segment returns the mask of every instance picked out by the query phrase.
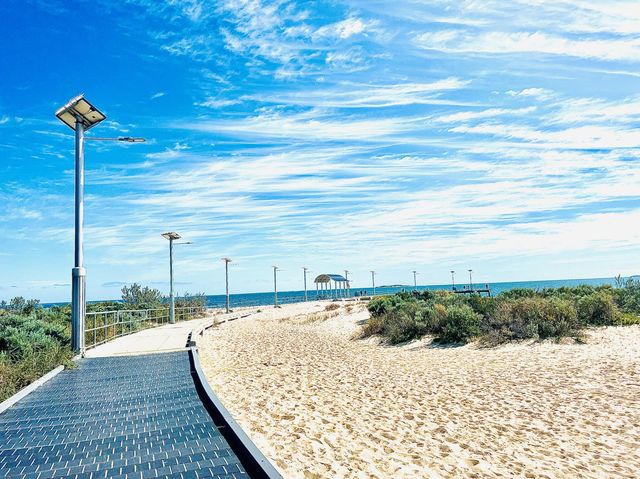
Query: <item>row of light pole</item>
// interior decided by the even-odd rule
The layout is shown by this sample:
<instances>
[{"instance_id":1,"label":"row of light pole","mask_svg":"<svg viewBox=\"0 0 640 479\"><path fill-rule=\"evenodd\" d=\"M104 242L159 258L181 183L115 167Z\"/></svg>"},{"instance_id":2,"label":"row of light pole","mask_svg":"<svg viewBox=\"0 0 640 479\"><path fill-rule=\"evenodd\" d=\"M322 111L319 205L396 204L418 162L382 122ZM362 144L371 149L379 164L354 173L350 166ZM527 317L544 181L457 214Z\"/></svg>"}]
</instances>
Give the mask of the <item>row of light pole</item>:
<instances>
[{"instance_id":1,"label":"row of light pole","mask_svg":"<svg viewBox=\"0 0 640 479\"><path fill-rule=\"evenodd\" d=\"M85 349L84 333L86 306L86 272L83 261L84 199L84 144L85 140L137 143L145 142L144 138L126 136L111 138L85 137L85 132L106 119L105 115L80 94L55 112L56 117L75 132L75 174L74 241L74 266L72 270L72 349L76 352L83 354ZM173 246L180 244L192 244L191 242L173 243L182 237L176 232L168 232L161 235L169 241L170 271L170 323L175 323L175 303L173 273ZM225 262L226 311L229 312L229 295L228 266L232 259L226 257L221 259ZM274 305L278 307L277 276L278 267L273 265L274 283ZM304 266L304 299L308 301L307 286L307 274L310 270ZM375 277L377 272L370 270L371 275L373 294L376 295ZM413 270L414 288L417 288L417 277L418 271ZM470 288L473 289L472 270L469 268ZM451 271L452 277L452 286L455 290L455 271ZM345 278L348 282L349 271L345 270Z\"/></svg>"},{"instance_id":2,"label":"row of light pole","mask_svg":"<svg viewBox=\"0 0 640 479\"><path fill-rule=\"evenodd\" d=\"M473 290L473 286L472 275L473 270L472 269L468 269L469 277L469 286L471 290ZM455 272L456 271L452 270L449 272L451 273L452 283L452 289L455 290Z\"/></svg>"}]
</instances>

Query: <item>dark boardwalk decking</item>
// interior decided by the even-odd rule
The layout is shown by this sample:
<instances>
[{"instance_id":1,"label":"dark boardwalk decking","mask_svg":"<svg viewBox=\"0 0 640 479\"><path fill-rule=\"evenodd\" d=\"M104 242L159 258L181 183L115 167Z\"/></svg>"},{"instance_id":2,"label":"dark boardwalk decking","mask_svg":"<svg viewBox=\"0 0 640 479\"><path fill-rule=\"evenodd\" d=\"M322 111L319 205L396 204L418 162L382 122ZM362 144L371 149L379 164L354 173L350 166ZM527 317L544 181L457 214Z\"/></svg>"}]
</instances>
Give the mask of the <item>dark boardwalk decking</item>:
<instances>
[{"instance_id":1,"label":"dark boardwalk decking","mask_svg":"<svg viewBox=\"0 0 640 479\"><path fill-rule=\"evenodd\" d=\"M249 477L235 454L212 420L198 395L191 375L188 352L184 351L149 355L85 359L80 360L76 369L64 371L0 415L0 478L46 479L59 478L93 479L97 478L142 479L159 477L177 479L196 478L243 479Z\"/></svg>"}]
</instances>

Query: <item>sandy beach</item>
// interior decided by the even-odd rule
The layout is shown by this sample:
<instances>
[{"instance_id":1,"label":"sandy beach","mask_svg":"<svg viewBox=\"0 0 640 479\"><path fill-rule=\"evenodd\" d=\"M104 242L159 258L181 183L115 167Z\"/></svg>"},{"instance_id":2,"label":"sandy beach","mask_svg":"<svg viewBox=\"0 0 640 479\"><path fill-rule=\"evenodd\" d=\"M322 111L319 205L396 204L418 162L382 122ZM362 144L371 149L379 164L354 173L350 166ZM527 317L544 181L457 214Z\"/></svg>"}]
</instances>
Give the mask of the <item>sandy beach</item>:
<instances>
[{"instance_id":1,"label":"sandy beach","mask_svg":"<svg viewBox=\"0 0 640 479\"><path fill-rule=\"evenodd\" d=\"M394 347L382 345L375 339L353 340L358 324L369 316L362 304L341 307L336 311L325 311L326 303L312 303L261 308L263 312L210 329L198 343L205 372L214 390L247 433L286 478L418 478L463 477L589 478L638 477L640 454L640 326L589 330L586 344L527 343L484 349L472 344L462 347L434 347L427 340Z\"/></svg>"}]
</instances>

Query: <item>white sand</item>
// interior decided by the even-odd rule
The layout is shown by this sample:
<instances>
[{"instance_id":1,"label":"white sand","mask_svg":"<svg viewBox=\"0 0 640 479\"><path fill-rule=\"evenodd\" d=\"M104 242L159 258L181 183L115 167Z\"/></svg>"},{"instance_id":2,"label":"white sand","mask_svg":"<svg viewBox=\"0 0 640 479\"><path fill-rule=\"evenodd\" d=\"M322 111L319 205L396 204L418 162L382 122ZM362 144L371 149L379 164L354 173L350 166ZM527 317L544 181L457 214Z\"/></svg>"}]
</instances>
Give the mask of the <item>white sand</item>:
<instances>
[{"instance_id":1,"label":"white sand","mask_svg":"<svg viewBox=\"0 0 640 479\"><path fill-rule=\"evenodd\" d=\"M338 316L323 320L321 314L306 320L304 311L322 311L327 303L310 303L265 309L262 313L211 329L200 344L203 365L213 389L258 446L288 478L409 478L458 477L637 478L640 470L640 327L609 328L590 331L587 344L515 344L487 350L471 346L448 348L429 347L426 341L398 347L381 346L372 340L350 340L358 321L367 317L366 311Z\"/></svg>"}]
</instances>

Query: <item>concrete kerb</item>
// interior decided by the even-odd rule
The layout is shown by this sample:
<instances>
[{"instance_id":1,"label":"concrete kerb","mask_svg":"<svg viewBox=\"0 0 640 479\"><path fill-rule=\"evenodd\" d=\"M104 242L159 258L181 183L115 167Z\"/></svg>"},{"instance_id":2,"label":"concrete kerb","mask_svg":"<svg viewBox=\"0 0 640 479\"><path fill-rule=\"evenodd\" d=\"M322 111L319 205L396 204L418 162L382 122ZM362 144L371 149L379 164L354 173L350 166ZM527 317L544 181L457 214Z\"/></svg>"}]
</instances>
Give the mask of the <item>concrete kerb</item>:
<instances>
[{"instance_id":1,"label":"concrete kerb","mask_svg":"<svg viewBox=\"0 0 640 479\"><path fill-rule=\"evenodd\" d=\"M252 312L219 321L214 320L212 323L202 326L198 329L190 332L187 342L191 372L198 395L215 423L251 477L261 479L283 479L280 474L264 455L260 451L236 422L209 385L200 364L198 350L194 338L203 336L205 331L217 325L250 316Z\"/></svg>"},{"instance_id":2,"label":"concrete kerb","mask_svg":"<svg viewBox=\"0 0 640 479\"><path fill-rule=\"evenodd\" d=\"M281 475L269 461L260 451L237 423L210 387L200 364L198 352L194 342L190 341L193 345L189 347L189 357L192 375L197 392L206 409L236 455L240 460L250 477L260 479L282 479Z\"/></svg>"},{"instance_id":3,"label":"concrete kerb","mask_svg":"<svg viewBox=\"0 0 640 479\"><path fill-rule=\"evenodd\" d=\"M12 396L1 403L0 404L0 414L1 414L22 399L31 393L64 370L64 365L60 365L25 387Z\"/></svg>"}]
</instances>

